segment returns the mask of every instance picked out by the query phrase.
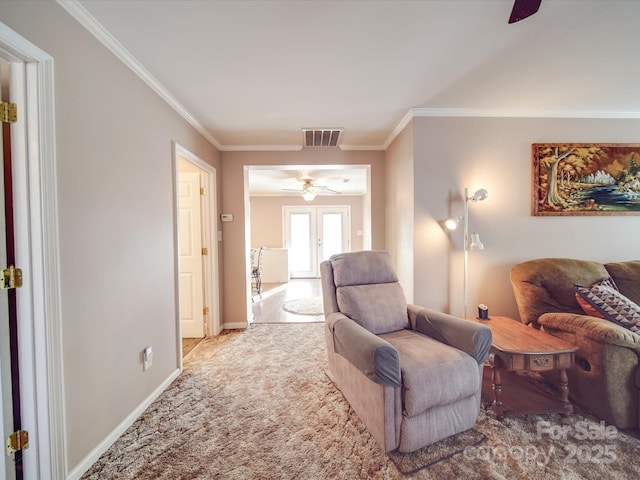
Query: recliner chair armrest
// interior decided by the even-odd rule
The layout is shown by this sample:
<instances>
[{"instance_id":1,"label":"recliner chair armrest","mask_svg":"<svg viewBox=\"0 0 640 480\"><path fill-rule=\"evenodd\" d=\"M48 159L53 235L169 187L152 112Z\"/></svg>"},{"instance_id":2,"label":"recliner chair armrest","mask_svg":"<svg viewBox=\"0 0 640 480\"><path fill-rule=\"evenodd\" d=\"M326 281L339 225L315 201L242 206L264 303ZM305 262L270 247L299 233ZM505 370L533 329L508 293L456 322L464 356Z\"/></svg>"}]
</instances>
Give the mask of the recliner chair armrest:
<instances>
[{"instance_id":1,"label":"recliner chair armrest","mask_svg":"<svg viewBox=\"0 0 640 480\"><path fill-rule=\"evenodd\" d=\"M335 351L346 359L371 380L379 384L397 387L402 385L399 357L397 351L390 343L370 332L351 319L340 313L332 313L327 317L334 339Z\"/></svg>"},{"instance_id":2,"label":"recliner chair armrest","mask_svg":"<svg viewBox=\"0 0 640 480\"><path fill-rule=\"evenodd\" d=\"M640 353L640 335L633 332L608 320L579 314L569 313L552 312L541 315L538 319L538 323L546 330L558 330L574 334L580 336L584 336L601 343L607 344L611 344L632 349Z\"/></svg>"},{"instance_id":3,"label":"recliner chair armrest","mask_svg":"<svg viewBox=\"0 0 640 480\"><path fill-rule=\"evenodd\" d=\"M448 314L434 310L413 305L409 305L408 310L410 321L415 330L448 345L463 351L473 357L479 365L485 362L488 357L492 341L492 333L489 327Z\"/></svg>"}]
</instances>

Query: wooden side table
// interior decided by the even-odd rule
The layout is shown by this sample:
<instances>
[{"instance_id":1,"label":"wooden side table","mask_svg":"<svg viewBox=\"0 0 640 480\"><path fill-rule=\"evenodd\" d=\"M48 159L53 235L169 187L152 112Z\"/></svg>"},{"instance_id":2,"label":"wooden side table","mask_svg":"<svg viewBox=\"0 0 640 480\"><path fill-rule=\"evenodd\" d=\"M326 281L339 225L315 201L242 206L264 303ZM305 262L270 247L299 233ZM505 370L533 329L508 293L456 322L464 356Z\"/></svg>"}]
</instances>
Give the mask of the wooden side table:
<instances>
[{"instance_id":1,"label":"wooden side table","mask_svg":"<svg viewBox=\"0 0 640 480\"><path fill-rule=\"evenodd\" d=\"M499 316L492 316L488 320L470 319L469 320L489 326L494 334L488 362L490 373L486 371L483 377L483 393L493 397L492 409L500 420L509 414L536 413L559 413L567 416L573 412L573 407L569 400L569 388L566 370L574 366L576 347L558 338L507 317ZM554 397L520 375L513 373L519 371L543 372L559 369L559 398Z\"/></svg>"}]
</instances>

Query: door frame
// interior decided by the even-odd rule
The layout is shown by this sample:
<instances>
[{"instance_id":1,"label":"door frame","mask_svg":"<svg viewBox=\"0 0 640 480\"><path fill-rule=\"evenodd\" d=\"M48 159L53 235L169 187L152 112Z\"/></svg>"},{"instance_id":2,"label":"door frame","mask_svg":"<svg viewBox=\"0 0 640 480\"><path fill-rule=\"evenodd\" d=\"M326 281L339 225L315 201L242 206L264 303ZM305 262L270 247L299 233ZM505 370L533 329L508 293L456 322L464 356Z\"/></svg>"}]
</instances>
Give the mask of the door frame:
<instances>
[{"instance_id":1,"label":"door frame","mask_svg":"<svg viewBox=\"0 0 640 480\"><path fill-rule=\"evenodd\" d=\"M176 319L179 362L182 371L182 330L180 308L180 277L179 250L179 200L178 196L179 182L179 159L181 158L191 163L207 174L207 181L206 185L207 193L203 207L203 247L208 248L209 254L205 258L204 282L207 286L204 297L205 302L209 307L209 314L206 324L206 335L218 335L222 330L220 319L219 282L218 263L219 259L217 225L217 178L216 168L201 159L178 143L173 141L173 155L172 155L174 178L173 186L174 230L174 250L176 306Z\"/></svg>"},{"instance_id":2,"label":"door frame","mask_svg":"<svg viewBox=\"0 0 640 480\"><path fill-rule=\"evenodd\" d=\"M352 240L351 221L351 205L334 205L313 204L309 205L282 205L282 226L283 244L286 248L290 248L289 243L291 231L290 216L294 213L310 213L310 232L312 237L310 247L312 249L311 256L311 269L308 273L312 275L310 277L293 275L293 269L291 273L292 278L319 278L320 274L319 267L320 262L319 255L321 247L318 244L318 239L322 234L319 230L322 214L332 210L337 211L342 215L343 229L342 231L343 239L346 243L344 251L346 252L351 251Z\"/></svg>"},{"instance_id":3,"label":"door frame","mask_svg":"<svg viewBox=\"0 0 640 480\"><path fill-rule=\"evenodd\" d=\"M23 271L23 287L17 290L19 360L23 428L30 433L30 446L23 454L24 471L33 479L65 478L67 474L66 454L65 403L64 397L59 244L55 142L54 79L54 65L53 58L0 22L0 55L15 65L12 73L18 86L12 93L19 109L18 120L12 127L12 133L15 234L16 244L28 246L16 250L16 263ZM24 158L26 162L16 162L15 158Z\"/></svg>"}]
</instances>

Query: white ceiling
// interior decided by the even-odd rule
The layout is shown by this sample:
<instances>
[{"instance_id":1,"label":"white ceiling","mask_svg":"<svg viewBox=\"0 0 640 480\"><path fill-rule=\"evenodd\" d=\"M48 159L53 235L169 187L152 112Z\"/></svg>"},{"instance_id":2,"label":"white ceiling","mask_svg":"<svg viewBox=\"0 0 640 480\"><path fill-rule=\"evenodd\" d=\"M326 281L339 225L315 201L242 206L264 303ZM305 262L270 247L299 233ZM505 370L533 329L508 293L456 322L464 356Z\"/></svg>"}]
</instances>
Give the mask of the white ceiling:
<instances>
[{"instance_id":1,"label":"white ceiling","mask_svg":"<svg viewBox=\"0 0 640 480\"><path fill-rule=\"evenodd\" d=\"M340 148L384 149L407 118L424 115L502 115L640 118L640 0L543 0L539 13L512 25L507 24L513 0L323 1L82 0L60 0L69 9L75 9L93 29L105 27L101 40L115 49L167 93L176 108L223 150L297 149L302 147L302 128L344 128Z\"/></svg>"}]
</instances>

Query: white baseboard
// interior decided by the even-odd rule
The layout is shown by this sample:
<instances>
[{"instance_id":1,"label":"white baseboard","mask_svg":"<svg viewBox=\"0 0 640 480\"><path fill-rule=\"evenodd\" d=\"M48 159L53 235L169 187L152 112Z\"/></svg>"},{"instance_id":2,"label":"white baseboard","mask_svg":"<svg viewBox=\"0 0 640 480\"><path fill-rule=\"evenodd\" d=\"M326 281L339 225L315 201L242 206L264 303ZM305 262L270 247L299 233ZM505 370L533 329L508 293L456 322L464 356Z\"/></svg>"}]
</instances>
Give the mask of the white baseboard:
<instances>
[{"instance_id":1,"label":"white baseboard","mask_svg":"<svg viewBox=\"0 0 640 480\"><path fill-rule=\"evenodd\" d=\"M98 460L100 456L110 448L113 444L135 421L160 395L181 373L178 368L132 412L99 444L67 475L67 480L77 480Z\"/></svg>"},{"instance_id":2,"label":"white baseboard","mask_svg":"<svg viewBox=\"0 0 640 480\"><path fill-rule=\"evenodd\" d=\"M224 323L223 328L224 329L228 330L233 329L245 329L249 326L247 322L231 322L229 323Z\"/></svg>"}]
</instances>

